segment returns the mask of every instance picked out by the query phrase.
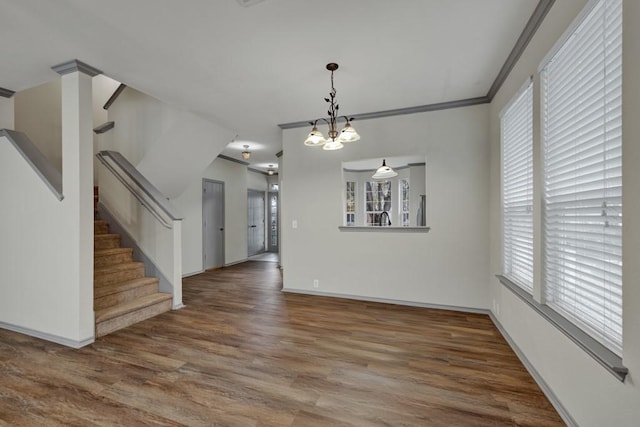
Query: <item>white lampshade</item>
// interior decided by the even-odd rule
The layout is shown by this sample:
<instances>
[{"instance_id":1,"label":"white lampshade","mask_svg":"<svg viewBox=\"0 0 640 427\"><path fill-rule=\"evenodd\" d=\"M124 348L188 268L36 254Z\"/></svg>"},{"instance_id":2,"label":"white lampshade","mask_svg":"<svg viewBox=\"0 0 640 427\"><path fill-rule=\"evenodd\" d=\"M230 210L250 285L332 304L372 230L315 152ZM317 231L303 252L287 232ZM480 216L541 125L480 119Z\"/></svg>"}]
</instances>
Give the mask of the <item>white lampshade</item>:
<instances>
[{"instance_id":1,"label":"white lampshade","mask_svg":"<svg viewBox=\"0 0 640 427\"><path fill-rule=\"evenodd\" d=\"M326 150L336 150L341 149L345 146L338 140L340 139L336 139L334 140L330 139L324 144L323 149Z\"/></svg>"},{"instance_id":2,"label":"white lampshade","mask_svg":"<svg viewBox=\"0 0 640 427\"><path fill-rule=\"evenodd\" d=\"M360 138L359 134L356 131L351 125L348 121L345 126L341 131L338 139L342 142L354 142L359 140Z\"/></svg>"},{"instance_id":3,"label":"white lampshade","mask_svg":"<svg viewBox=\"0 0 640 427\"><path fill-rule=\"evenodd\" d=\"M383 159L383 162L381 166L377 169L375 173L372 177L374 179L386 179L394 177L398 175L399 174L392 169L392 168L386 165L386 159Z\"/></svg>"},{"instance_id":4,"label":"white lampshade","mask_svg":"<svg viewBox=\"0 0 640 427\"><path fill-rule=\"evenodd\" d=\"M304 143L307 146L314 147L321 146L326 143L324 136L321 131L318 130L316 126L314 126L311 131L308 135Z\"/></svg>"}]
</instances>

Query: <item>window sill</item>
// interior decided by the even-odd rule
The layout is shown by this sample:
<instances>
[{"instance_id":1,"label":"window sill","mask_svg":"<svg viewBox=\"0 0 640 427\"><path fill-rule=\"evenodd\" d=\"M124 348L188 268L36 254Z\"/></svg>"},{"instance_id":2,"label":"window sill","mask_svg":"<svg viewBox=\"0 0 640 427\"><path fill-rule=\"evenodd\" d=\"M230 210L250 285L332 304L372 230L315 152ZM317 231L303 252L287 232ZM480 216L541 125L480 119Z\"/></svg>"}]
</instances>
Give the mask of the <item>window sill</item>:
<instances>
[{"instance_id":1,"label":"window sill","mask_svg":"<svg viewBox=\"0 0 640 427\"><path fill-rule=\"evenodd\" d=\"M629 370L622 365L622 359L610 350L547 306L539 303L534 300L531 295L507 278L501 275L496 275L502 284L516 295L575 343L623 383Z\"/></svg>"},{"instance_id":2,"label":"window sill","mask_svg":"<svg viewBox=\"0 0 640 427\"><path fill-rule=\"evenodd\" d=\"M388 227L370 226L340 226L337 228L341 231L354 232L386 232L417 233L426 233L430 231L430 227L396 227L392 226Z\"/></svg>"}]
</instances>

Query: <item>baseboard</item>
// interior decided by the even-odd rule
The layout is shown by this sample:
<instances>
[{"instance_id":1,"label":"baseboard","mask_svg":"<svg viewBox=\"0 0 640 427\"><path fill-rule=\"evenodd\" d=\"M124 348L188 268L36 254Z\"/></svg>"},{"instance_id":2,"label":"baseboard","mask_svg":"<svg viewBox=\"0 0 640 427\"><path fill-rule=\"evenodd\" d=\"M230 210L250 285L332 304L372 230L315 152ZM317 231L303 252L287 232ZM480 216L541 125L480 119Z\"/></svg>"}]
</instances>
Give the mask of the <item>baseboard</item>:
<instances>
[{"instance_id":1,"label":"baseboard","mask_svg":"<svg viewBox=\"0 0 640 427\"><path fill-rule=\"evenodd\" d=\"M183 278L185 278L197 275L204 273L208 271L212 271L216 270L216 268L212 268L210 269L203 269L201 270L188 273L182 275ZM240 264L248 261L247 257L244 259L232 262L225 264L221 267L220 268L233 266L234 265Z\"/></svg>"},{"instance_id":2,"label":"baseboard","mask_svg":"<svg viewBox=\"0 0 640 427\"><path fill-rule=\"evenodd\" d=\"M489 310L477 308L457 306L444 305L391 299L370 297L357 295L335 293L309 290L305 289L283 288L283 292L338 298L361 301L373 302L390 304L407 306L425 308L464 312L489 315Z\"/></svg>"},{"instance_id":3,"label":"baseboard","mask_svg":"<svg viewBox=\"0 0 640 427\"><path fill-rule=\"evenodd\" d=\"M23 327L3 322L0 322L0 328L9 330L15 332L56 343L68 347L78 349L94 342L96 337L91 337L81 341L77 341L51 334L46 333Z\"/></svg>"},{"instance_id":4,"label":"baseboard","mask_svg":"<svg viewBox=\"0 0 640 427\"><path fill-rule=\"evenodd\" d=\"M578 423L573 418L546 382L528 359L524 353L506 331L502 325L492 312L489 312L489 316L496 327L533 378L554 407L565 423L570 427L578 427Z\"/></svg>"},{"instance_id":5,"label":"baseboard","mask_svg":"<svg viewBox=\"0 0 640 427\"><path fill-rule=\"evenodd\" d=\"M172 310L177 310L187 307L182 303L175 305L172 306Z\"/></svg>"},{"instance_id":6,"label":"baseboard","mask_svg":"<svg viewBox=\"0 0 640 427\"><path fill-rule=\"evenodd\" d=\"M185 278L197 275L205 272L205 270L199 270L201 271L197 271L188 273L182 275L182 278Z\"/></svg>"}]
</instances>

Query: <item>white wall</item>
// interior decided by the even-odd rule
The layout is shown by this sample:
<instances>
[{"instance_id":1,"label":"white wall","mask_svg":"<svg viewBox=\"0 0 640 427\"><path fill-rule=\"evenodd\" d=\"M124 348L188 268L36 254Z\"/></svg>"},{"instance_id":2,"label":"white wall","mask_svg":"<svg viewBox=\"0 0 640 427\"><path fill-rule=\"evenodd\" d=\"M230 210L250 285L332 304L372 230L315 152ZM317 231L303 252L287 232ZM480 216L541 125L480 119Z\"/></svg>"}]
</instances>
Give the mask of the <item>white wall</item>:
<instances>
[{"instance_id":1,"label":"white wall","mask_svg":"<svg viewBox=\"0 0 640 427\"><path fill-rule=\"evenodd\" d=\"M338 151L330 152L304 146L302 142L309 129L292 129L283 131L283 151L281 175L282 231L282 253L285 290L315 291L412 302L478 308L488 308L486 277L488 273L488 204L489 188L488 105L362 121L354 124L363 139ZM337 229L343 222L343 198L342 161L402 155L424 155L426 159L427 226L432 226L431 233L343 232ZM319 289L313 289L313 279L319 279ZM291 228L294 220L299 224L297 229Z\"/></svg>"},{"instance_id":2,"label":"white wall","mask_svg":"<svg viewBox=\"0 0 640 427\"><path fill-rule=\"evenodd\" d=\"M15 129L25 133L38 148L58 170L62 170L61 88L60 79L56 78L50 82L18 92L14 97L15 101ZM97 127L107 121L107 111L102 108L105 103L120 83L103 75L98 75L92 78L92 98L93 126ZM94 152L98 149L96 143L98 136L94 135ZM94 171L96 165L94 161Z\"/></svg>"},{"instance_id":3,"label":"white wall","mask_svg":"<svg viewBox=\"0 0 640 427\"><path fill-rule=\"evenodd\" d=\"M165 214L164 219L172 228L166 227L145 208L104 165L100 164L98 168L98 176L100 184L100 203L105 206L110 214L117 218L119 224L136 243L138 247L160 272L167 282L160 280L160 291L173 294L173 308L178 308L182 306L182 280L181 221L172 221L170 217Z\"/></svg>"},{"instance_id":4,"label":"white wall","mask_svg":"<svg viewBox=\"0 0 640 427\"><path fill-rule=\"evenodd\" d=\"M248 189L256 190L261 191L267 192L269 187L268 176L261 173L253 171L254 170L247 169L247 185Z\"/></svg>"},{"instance_id":5,"label":"white wall","mask_svg":"<svg viewBox=\"0 0 640 427\"><path fill-rule=\"evenodd\" d=\"M528 77L534 75L534 98L539 100L537 68L543 58L586 4L586 0L556 1L540 28L493 101L490 112L491 168L491 193L490 214L491 244L490 297L497 305L494 313L509 335L523 352L562 404L580 426L637 426L640 419L640 386L636 377L640 371L640 291L637 285L640 281L640 195L638 191L640 155L640 120L640 85L637 77L640 73L640 44L634 42L640 39L640 3L635 0L624 0L623 107L623 215L624 341L623 363L630 371L625 383L620 382L576 345L500 284L492 275L502 272L501 238L500 135L499 112ZM539 109L534 101L534 136L539 135ZM539 157L540 145L534 151ZM540 182L539 172L533 177Z\"/></svg>"},{"instance_id":6,"label":"white wall","mask_svg":"<svg viewBox=\"0 0 640 427\"><path fill-rule=\"evenodd\" d=\"M64 91L58 106L62 125L57 124L63 144L60 149L64 165L62 177L64 198L60 202L9 141L0 137L0 198L4 206L0 211L0 223L4 224L0 244L0 326L73 346L81 346L93 341L94 331L93 296L93 265L92 256L93 240L91 136L91 78L83 74L71 73L62 77L62 83L56 86Z\"/></svg>"},{"instance_id":7,"label":"white wall","mask_svg":"<svg viewBox=\"0 0 640 427\"><path fill-rule=\"evenodd\" d=\"M94 129L108 121L108 112L103 107L119 85L119 82L101 74L92 78L92 88L93 124ZM99 162L95 156L95 154L101 150L100 142L105 138L102 134L97 134L93 133L94 157L94 185L98 185L98 170Z\"/></svg>"},{"instance_id":8,"label":"white wall","mask_svg":"<svg viewBox=\"0 0 640 427\"><path fill-rule=\"evenodd\" d=\"M38 86L17 92L14 96L15 102L15 130L25 133L34 144L58 170L62 171L62 132L61 87L60 79L56 78L51 81Z\"/></svg>"},{"instance_id":9,"label":"white wall","mask_svg":"<svg viewBox=\"0 0 640 427\"><path fill-rule=\"evenodd\" d=\"M0 97L0 129L5 129L14 130L15 126L15 106L14 97L8 98Z\"/></svg>"},{"instance_id":10,"label":"white wall","mask_svg":"<svg viewBox=\"0 0 640 427\"><path fill-rule=\"evenodd\" d=\"M203 170L210 164L229 142L235 133L205 118L182 109L178 109L128 87L120 95L108 111L108 118L116 123L103 144L105 148L121 152L138 170L166 196L172 198L179 196L194 179L198 178Z\"/></svg>"},{"instance_id":11,"label":"white wall","mask_svg":"<svg viewBox=\"0 0 640 427\"><path fill-rule=\"evenodd\" d=\"M247 201L248 175L254 175L254 173L249 173L246 166L238 163L216 158L205 170L202 175L191 182L180 196L172 200L174 204L184 215L182 231L183 237L182 241L183 275L189 275L203 271L202 211L202 178L224 182L225 202L225 266L246 260L247 256Z\"/></svg>"}]
</instances>

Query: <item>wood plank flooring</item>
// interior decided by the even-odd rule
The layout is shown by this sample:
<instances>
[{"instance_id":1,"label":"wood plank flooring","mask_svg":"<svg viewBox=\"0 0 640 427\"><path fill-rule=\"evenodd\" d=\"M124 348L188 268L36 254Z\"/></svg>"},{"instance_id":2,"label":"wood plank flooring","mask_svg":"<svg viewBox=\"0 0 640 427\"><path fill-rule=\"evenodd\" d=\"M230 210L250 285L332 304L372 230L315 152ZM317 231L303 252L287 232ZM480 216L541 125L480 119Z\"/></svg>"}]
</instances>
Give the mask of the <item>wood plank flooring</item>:
<instances>
[{"instance_id":1,"label":"wood plank flooring","mask_svg":"<svg viewBox=\"0 0 640 427\"><path fill-rule=\"evenodd\" d=\"M280 273L274 262L250 262L184 279L184 309L165 313L102 338L79 351L0 329L0 426L68 425L248 426L560 426L564 424L487 316L282 293Z\"/></svg>"}]
</instances>

